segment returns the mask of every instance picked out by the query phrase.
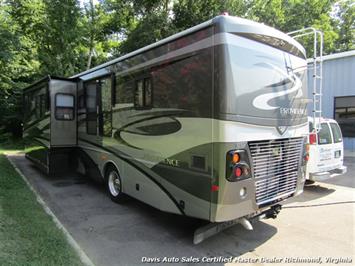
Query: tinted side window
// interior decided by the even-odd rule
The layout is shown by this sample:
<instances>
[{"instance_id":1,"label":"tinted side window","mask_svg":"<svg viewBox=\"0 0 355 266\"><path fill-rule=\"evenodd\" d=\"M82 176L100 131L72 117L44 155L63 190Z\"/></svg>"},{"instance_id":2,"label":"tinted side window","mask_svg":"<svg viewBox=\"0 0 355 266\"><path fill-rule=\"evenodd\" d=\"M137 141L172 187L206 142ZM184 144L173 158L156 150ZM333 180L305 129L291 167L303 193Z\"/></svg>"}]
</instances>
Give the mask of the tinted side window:
<instances>
[{"instance_id":1,"label":"tinted side window","mask_svg":"<svg viewBox=\"0 0 355 266\"><path fill-rule=\"evenodd\" d=\"M318 133L318 144L322 145L325 144L331 144L332 142L331 136L330 129L327 123L321 123L321 128L319 132Z\"/></svg>"},{"instance_id":2,"label":"tinted side window","mask_svg":"<svg viewBox=\"0 0 355 266\"><path fill-rule=\"evenodd\" d=\"M40 108L41 106L40 101L40 97L38 94L35 98L35 113L36 119L40 119L41 117L41 112Z\"/></svg>"},{"instance_id":3,"label":"tinted side window","mask_svg":"<svg viewBox=\"0 0 355 266\"><path fill-rule=\"evenodd\" d=\"M40 109L41 117L44 117L47 110L47 106L46 99L47 99L46 95L42 94L44 95L40 95Z\"/></svg>"},{"instance_id":4,"label":"tinted side window","mask_svg":"<svg viewBox=\"0 0 355 266\"><path fill-rule=\"evenodd\" d=\"M115 103L118 104L129 104L133 105L134 85L134 80L133 80L128 77L119 77L116 79L115 96Z\"/></svg>"},{"instance_id":5,"label":"tinted side window","mask_svg":"<svg viewBox=\"0 0 355 266\"><path fill-rule=\"evenodd\" d=\"M197 116L204 117L211 117L211 104L212 80L211 57L211 50L207 49L192 56L163 65L156 67L151 70L151 74L153 87L154 101L153 106L157 108L168 108L181 109L192 112Z\"/></svg>"},{"instance_id":6,"label":"tinted side window","mask_svg":"<svg viewBox=\"0 0 355 266\"><path fill-rule=\"evenodd\" d=\"M338 143L342 141L342 136L339 126L335 123L330 123L330 127L332 131L333 137L333 141L334 143Z\"/></svg>"}]
</instances>

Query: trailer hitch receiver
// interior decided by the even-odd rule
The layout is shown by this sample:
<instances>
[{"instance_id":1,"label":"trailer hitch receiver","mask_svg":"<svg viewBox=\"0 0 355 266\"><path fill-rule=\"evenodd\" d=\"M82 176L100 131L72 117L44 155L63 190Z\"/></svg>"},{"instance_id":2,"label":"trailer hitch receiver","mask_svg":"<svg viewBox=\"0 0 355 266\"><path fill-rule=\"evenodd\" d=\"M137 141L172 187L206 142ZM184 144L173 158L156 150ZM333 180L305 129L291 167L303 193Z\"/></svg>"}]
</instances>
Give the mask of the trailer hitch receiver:
<instances>
[{"instance_id":1,"label":"trailer hitch receiver","mask_svg":"<svg viewBox=\"0 0 355 266\"><path fill-rule=\"evenodd\" d=\"M276 206L272 206L267 212L266 210L265 217L266 219L270 218L274 219L278 217L277 216L281 210L282 206L280 205L274 205Z\"/></svg>"}]
</instances>

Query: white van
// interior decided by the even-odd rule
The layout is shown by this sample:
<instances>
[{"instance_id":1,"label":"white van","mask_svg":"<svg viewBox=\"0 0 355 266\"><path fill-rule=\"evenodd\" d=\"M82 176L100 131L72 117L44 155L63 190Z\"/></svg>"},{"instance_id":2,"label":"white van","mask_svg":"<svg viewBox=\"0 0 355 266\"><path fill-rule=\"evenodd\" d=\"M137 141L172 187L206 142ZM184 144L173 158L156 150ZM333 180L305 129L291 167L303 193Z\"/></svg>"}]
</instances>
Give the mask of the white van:
<instances>
[{"instance_id":1,"label":"white van","mask_svg":"<svg viewBox=\"0 0 355 266\"><path fill-rule=\"evenodd\" d=\"M306 172L306 179L312 181L321 181L347 172L347 167L343 165L343 141L341 131L337 122L333 119L323 118L320 119L320 130L318 133L314 133L313 129L314 127L313 122L313 118L309 117L308 119L309 123L309 131L308 144L309 159Z\"/></svg>"}]
</instances>

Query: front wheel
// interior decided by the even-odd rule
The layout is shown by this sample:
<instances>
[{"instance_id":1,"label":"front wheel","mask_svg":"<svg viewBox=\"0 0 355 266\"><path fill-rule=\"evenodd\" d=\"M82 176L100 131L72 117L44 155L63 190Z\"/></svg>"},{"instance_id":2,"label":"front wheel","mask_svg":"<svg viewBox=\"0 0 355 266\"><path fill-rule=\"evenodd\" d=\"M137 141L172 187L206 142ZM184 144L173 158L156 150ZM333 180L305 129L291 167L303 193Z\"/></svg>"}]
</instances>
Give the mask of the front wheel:
<instances>
[{"instance_id":1,"label":"front wheel","mask_svg":"<svg viewBox=\"0 0 355 266\"><path fill-rule=\"evenodd\" d=\"M110 167L106 172L106 187L110 197L112 201L117 202L115 203L120 203L124 200L125 196L122 191L122 181L118 172L116 168L112 167Z\"/></svg>"}]
</instances>

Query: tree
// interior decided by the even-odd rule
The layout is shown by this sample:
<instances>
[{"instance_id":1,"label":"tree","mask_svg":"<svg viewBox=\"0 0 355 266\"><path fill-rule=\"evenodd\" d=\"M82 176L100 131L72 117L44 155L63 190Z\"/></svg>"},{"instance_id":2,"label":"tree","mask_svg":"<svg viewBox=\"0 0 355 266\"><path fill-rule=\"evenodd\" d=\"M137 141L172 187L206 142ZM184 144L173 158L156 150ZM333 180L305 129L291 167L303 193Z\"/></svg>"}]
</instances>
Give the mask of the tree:
<instances>
[{"instance_id":1,"label":"tree","mask_svg":"<svg viewBox=\"0 0 355 266\"><path fill-rule=\"evenodd\" d=\"M40 42L38 53L39 53L39 60L41 63L41 69L43 73L47 72L53 75L64 76L70 76L84 68L84 66L77 64L78 52L76 48L79 47L81 35L78 22L80 15L79 3L75 0L43 0L44 4L44 11L46 15L43 22L42 31L37 35Z\"/></svg>"},{"instance_id":2,"label":"tree","mask_svg":"<svg viewBox=\"0 0 355 266\"><path fill-rule=\"evenodd\" d=\"M108 19L108 15L103 8L103 5L99 3L94 3L93 0L89 0L83 4L82 16L79 21L80 25L80 30L82 37L81 44L79 48L81 54L85 54L85 57L87 57L86 69L90 69L92 65L96 65L101 63L107 60L112 49L118 46L118 43L108 33L107 37L105 34L104 27Z\"/></svg>"},{"instance_id":3,"label":"tree","mask_svg":"<svg viewBox=\"0 0 355 266\"><path fill-rule=\"evenodd\" d=\"M341 1L337 2L335 6L336 12L335 22L334 23L338 30L339 38L335 45L335 49L337 52L353 50L355 49L355 3L351 0Z\"/></svg>"},{"instance_id":4,"label":"tree","mask_svg":"<svg viewBox=\"0 0 355 266\"><path fill-rule=\"evenodd\" d=\"M172 33L169 29L169 0L132 0L128 1L120 0L108 0L103 3L103 8L109 16L103 28L103 30L108 38L115 36L117 42L115 48L112 52L114 56L129 52L137 49L163 38Z\"/></svg>"},{"instance_id":5,"label":"tree","mask_svg":"<svg viewBox=\"0 0 355 266\"><path fill-rule=\"evenodd\" d=\"M48 74L68 77L76 73L104 62L113 57L127 53L210 19L226 11L231 15L251 19L274 27L282 31L287 32L307 27L314 27L324 32L324 48L325 54L355 49L355 24L355 6L352 0L189 0L15 0L0 0L0 123L9 132L18 125L19 115L12 116L19 110L18 91L42 76ZM306 48L308 55L311 55L313 46L310 38L302 38L301 42Z\"/></svg>"},{"instance_id":6,"label":"tree","mask_svg":"<svg viewBox=\"0 0 355 266\"><path fill-rule=\"evenodd\" d=\"M119 48L119 53L128 53L150 44L158 41L174 33L173 29L172 29L168 18L165 13L156 13L153 15L147 16L143 18L138 22L136 27L129 34L126 40L122 44Z\"/></svg>"},{"instance_id":7,"label":"tree","mask_svg":"<svg viewBox=\"0 0 355 266\"><path fill-rule=\"evenodd\" d=\"M21 105L21 89L31 82L37 77L39 70L39 63L36 59L36 50L34 45L31 40L22 34L23 32L20 23L19 25L12 15L13 10L11 4L7 3L1 3L0 8L0 45L1 49L0 54L0 131L10 132L17 137L21 136L21 122L22 118ZM21 4L20 1L15 4ZM25 17L25 13L21 14Z\"/></svg>"},{"instance_id":8,"label":"tree","mask_svg":"<svg viewBox=\"0 0 355 266\"><path fill-rule=\"evenodd\" d=\"M179 0L175 2L173 9L174 15L173 23L175 28L179 31L191 27L208 20L224 12L227 12L231 15L242 17L246 17L249 4L249 1L235 0L225 0L227 1L219 0Z\"/></svg>"}]
</instances>

